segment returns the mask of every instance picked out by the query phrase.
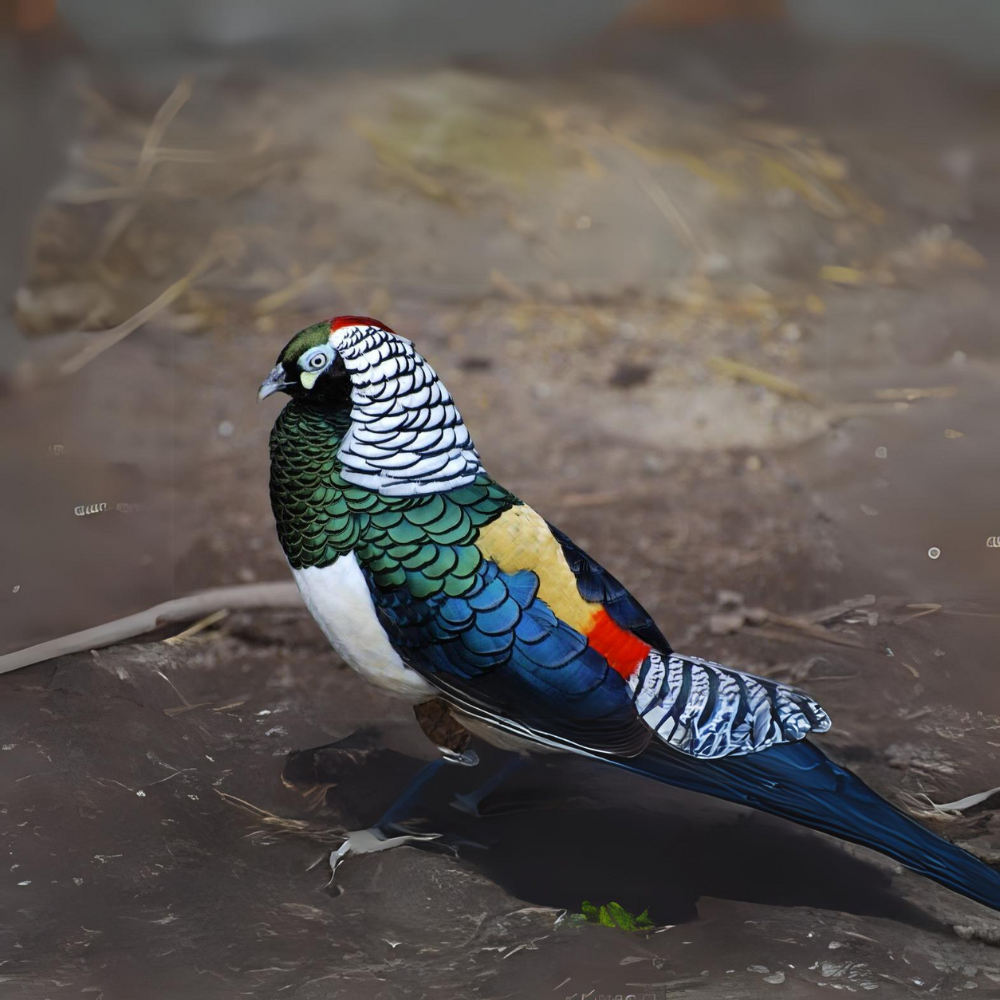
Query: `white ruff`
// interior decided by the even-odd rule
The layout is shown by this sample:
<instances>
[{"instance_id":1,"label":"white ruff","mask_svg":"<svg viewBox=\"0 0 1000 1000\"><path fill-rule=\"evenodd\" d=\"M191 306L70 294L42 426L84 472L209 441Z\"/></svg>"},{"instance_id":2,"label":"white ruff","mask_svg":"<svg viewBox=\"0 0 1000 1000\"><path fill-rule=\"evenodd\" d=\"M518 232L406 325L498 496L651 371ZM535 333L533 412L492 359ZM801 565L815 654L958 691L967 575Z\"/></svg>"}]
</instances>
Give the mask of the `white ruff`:
<instances>
[{"instance_id":1,"label":"white ruff","mask_svg":"<svg viewBox=\"0 0 1000 1000\"><path fill-rule=\"evenodd\" d=\"M349 482L391 496L405 496L438 492L471 483L483 470L474 445L451 396L430 365L414 349L411 341L374 326L349 326L331 332L330 342L342 359L352 382L351 426L337 452L342 464L342 477Z\"/></svg>"},{"instance_id":2,"label":"white ruff","mask_svg":"<svg viewBox=\"0 0 1000 1000\"><path fill-rule=\"evenodd\" d=\"M331 565L322 568L312 567L291 570L307 607L335 649L350 666L369 681L392 693L416 704L434 696L436 692L419 674L406 666L391 645L383 627L378 620L367 585L353 552L341 556Z\"/></svg>"}]
</instances>

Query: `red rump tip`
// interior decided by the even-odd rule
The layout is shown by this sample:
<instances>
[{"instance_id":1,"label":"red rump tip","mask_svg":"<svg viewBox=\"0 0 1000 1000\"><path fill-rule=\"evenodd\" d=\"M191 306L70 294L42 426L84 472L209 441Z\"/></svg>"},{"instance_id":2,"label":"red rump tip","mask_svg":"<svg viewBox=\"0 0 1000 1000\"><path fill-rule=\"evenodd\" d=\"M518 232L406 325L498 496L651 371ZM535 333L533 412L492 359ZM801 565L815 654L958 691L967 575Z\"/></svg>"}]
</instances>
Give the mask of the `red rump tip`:
<instances>
[{"instance_id":1,"label":"red rump tip","mask_svg":"<svg viewBox=\"0 0 1000 1000\"><path fill-rule=\"evenodd\" d=\"M590 646L603 656L611 667L625 679L637 670L648 654L651 647L634 635L618 626L603 608L596 614L587 634Z\"/></svg>"},{"instance_id":2,"label":"red rump tip","mask_svg":"<svg viewBox=\"0 0 1000 1000\"><path fill-rule=\"evenodd\" d=\"M391 333L395 332L384 323L371 317L361 316L346 315L335 317L329 321L329 327L331 333L342 328L352 326L372 326L386 331Z\"/></svg>"}]
</instances>

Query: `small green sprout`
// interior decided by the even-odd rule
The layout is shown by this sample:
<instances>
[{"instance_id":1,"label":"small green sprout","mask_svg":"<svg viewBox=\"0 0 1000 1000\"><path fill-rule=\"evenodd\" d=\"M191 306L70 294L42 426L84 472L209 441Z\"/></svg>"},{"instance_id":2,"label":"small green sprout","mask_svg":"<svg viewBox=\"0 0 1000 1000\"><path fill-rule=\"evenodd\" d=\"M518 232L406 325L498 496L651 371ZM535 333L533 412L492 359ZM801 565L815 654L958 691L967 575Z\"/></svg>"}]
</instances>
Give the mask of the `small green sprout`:
<instances>
[{"instance_id":1,"label":"small green sprout","mask_svg":"<svg viewBox=\"0 0 1000 1000\"><path fill-rule=\"evenodd\" d=\"M608 927L631 931L644 931L651 930L655 926L648 916L648 908L637 915L631 913L619 904L615 902L610 902L605 905L597 906L588 901L584 901L581 906L582 914L586 921Z\"/></svg>"}]
</instances>

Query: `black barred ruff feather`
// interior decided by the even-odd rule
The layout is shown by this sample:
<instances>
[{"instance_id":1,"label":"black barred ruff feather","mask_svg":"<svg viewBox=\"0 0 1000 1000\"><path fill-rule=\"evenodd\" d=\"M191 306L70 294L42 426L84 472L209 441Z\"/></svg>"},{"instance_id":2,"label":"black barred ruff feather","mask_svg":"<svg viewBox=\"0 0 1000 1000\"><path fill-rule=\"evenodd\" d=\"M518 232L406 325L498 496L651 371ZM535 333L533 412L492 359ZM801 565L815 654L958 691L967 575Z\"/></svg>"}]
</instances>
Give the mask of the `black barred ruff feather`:
<instances>
[{"instance_id":1,"label":"black barred ruff feather","mask_svg":"<svg viewBox=\"0 0 1000 1000\"><path fill-rule=\"evenodd\" d=\"M666 659L653 649L638 672L628 679L637 711L663 742L690 756L707 759L758 752L778 744L798 741L810 733L825 732L832 724L824 710L808 696L780 683L743 673L697 657L672 654Z\"/></svg>"},{"instance_id":2,"label":"black barred ruff feather","mask_svg":"<svg viewBox=\"0 0 1000 1000\"><path fill-rule=\"evenodd\" d=\"M410 496L442 491L469 484L484 472L479 457L451 396L431 366L414 349L410 341L375 326L356 325L333 331L330 338L351 377L351 426L339 449L343 480L391 496Z\"/></svg>"}]
</instances>

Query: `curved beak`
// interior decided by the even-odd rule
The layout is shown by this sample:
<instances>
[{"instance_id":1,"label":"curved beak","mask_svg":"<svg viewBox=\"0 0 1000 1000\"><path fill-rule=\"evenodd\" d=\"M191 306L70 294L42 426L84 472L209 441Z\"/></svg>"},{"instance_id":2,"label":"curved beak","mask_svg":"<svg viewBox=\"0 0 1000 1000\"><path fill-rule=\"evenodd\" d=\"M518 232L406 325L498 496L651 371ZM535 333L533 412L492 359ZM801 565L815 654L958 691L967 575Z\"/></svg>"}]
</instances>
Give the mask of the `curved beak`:
<instances>
[{"instance_id":1,"label":"curved beak","mask_svg":"<svg viewBox=\"0 0 1000 1000\"><path fill-rule=\"evenodd\" d=\"M258 393L258 401L263 400L272 394L282 390L293 383L286 380L286 374L282 365L278 364L272 370L260 386Z\"/></svg>"}]
</instances>

